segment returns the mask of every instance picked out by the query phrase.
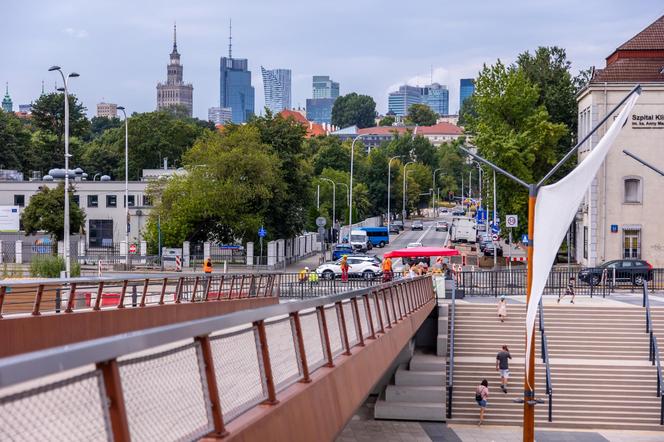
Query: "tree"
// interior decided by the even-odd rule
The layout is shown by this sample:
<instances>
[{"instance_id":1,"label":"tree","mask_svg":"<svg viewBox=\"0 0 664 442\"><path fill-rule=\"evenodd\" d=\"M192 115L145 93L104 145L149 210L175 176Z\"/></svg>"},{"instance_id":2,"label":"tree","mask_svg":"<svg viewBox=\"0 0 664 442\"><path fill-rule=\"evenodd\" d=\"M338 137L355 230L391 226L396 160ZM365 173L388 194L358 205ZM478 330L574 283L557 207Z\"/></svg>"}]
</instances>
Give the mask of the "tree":
<instances>
[{"instance_id":1,"label":"tree","mask_svg":"<svg viewBox=\"0 0 664 442\"><path fill-rule=\"evenodd\" d=\"M32 106L32 121L36 128L54 134L58 139L58 143L63 143L64 135L64 94L58 93L43 94L36 100ZM84 137L90 131L90 123L85 116L86 108L78 100L76 96L69 94L69 129L71 137Z\"/></svg>"},{"instance_id":2,"label":"tree","mask_svg":"<svg viewBox=\"0 0 664 442\"><path fill-rule=\"evenodd\" d=\"M457 124L460 126L465 128L469 120L477 116L474 106L474 96L472 95L464 100L459 111L459 118Z\"/></svg>"},{"instance_id":3,"label":"tree","mask_svg":"<svg viewBox=\"0 0 664 442\"><path fill-rule=\"evenodd\" d=\"M406 118L408 123L420 126L431 126L436 124L437 119L438 115L428 106L424 104L414 104L409 107L408 112Z\"/></svg>"},{"instance_id":4,"label":"tree","mask_svg":"<svg viewBox=\"0 0 664 442\"><path fill-rule=\"evenodd\" d=\"M39 191L31 197L29 203L22 212L21 219L24 231L28 235L41 231L45 231L54 236L59 240L64 240L64 184L62 183L52 189L46 186L41 187ZM70 232L74 233L83 231L85 223L85 215L73 199L73 188L70 188L69 194L69 210Z\"/></svg>"},{"instance_id":5,"label":"tree","mask_svg":"<svg viewBox=\"0 0 664 442\"><path fill-rule=\"evenodd\" d=\"M10 113L6 113L0 110L0 147L0 164L2 169L13 169L21 171L26 175L29 171L29 166L26 158L31 151L31 136L29 132L17 117Z\"/></svg>"},{"instance_id":6,"label":"tree","mask_svg":"<svg viewBox=\"0 0 664 442\"><path fill-rule=\"evenodd\" d=\"M390 115L385 115L379 122L379 126L392 126L395 122L396 121L394 116Z\"/></svg>"},{"instance_id":7,"label":"tree","mask_svg":"<svg viewBox=\"0 0 664 442\"><path fill-rule=\"evenodd\" d=\"M104 117L96 117L96 116L91 119L90 133L88 139L85 141L89 141L98 137L102 135L105 131L109 129L123 127L125 122L116 117L112 118Z\"/></svg>"},{"instance_id":8,"label":"tree","mask_svg":"<svg viewBox=\"0 0 664 442\"><path fill-rule=\"evenodd\" d=\"M335 101L333 106L331 119L332 124L341 128L355 125L359 128L373 127L375 123L376 105L372 97L365 95L359 95L354 92L344 96L338 97Z\"/></svg>"},{"instance_id":9,"label":"tree","mask_svg":"<svg viewBox=\"0 0 664 442\"><path fill-rule=\"evenodd\" d=\"M332 168L342 170L349 170L350 164L350 151L347 146L343 145L339 137L333 136L327 136L308 141L307 144L311 146L315 145L316 147L309 147L310 151L317 151L313 156L313 171L316 175L320 175L323 170L327 168Z\"/></svg>"},{"instance_id":10,"label":"tree","mask_svg":"<svg viewBox=\"0 0 664 442\"><path fill-rule=\"evenodd\" d=\"M592 78L593 72L593 68L587 68L589 69L580 70L578 74L573 80L575 91L576 94L589 83Z\"/></svg>"},{"instance_id":11,"label":"tree","mask_svg":"<svg viewBox=\"0 0 664 442\"><path fill-rule=\"evenodd\" d=\"M403 158L413 159L430 166L434 165L436 161L435 153L435 149L429 140L421 136L412 137L412 131L406 131L406 133L402 135L395 134L395 136L387 145L387 149L391 156L399 155Z\"/></svg>"}]
</instances>

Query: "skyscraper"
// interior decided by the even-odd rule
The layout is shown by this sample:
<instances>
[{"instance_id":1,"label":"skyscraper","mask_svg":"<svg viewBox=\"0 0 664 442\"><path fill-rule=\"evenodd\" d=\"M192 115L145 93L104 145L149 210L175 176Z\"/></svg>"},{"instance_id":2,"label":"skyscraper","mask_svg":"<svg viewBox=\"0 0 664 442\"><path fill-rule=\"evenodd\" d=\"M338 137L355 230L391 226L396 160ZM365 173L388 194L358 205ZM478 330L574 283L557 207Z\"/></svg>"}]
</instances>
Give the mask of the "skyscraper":
<instances>
[{"instance_id":1,"label":"skyscraper","mask_svg":"<svg viewBox=\"0 0 664 442\"><path fill-rule=\"evenodd\" d=\"M117 116L117 104L113 103L101 102L97 104L97 117L116 118Z\"/></svg>"},{"instance_id":2,"label":"skyscraper","mask_svg":"<svg viewBox=\"0 0 664 442\"><path fill-rule=\"evenodd\" d=\"M439 115L449 115L449 92L446 85L441 85L437 83L433 83L430 85L422 87L422 103L428 105L433 111Z\"/></svg>"},{"instance_id":3,"label":"skyscraper","mask_svg":"<svg viewBox=\"0 0 664 442\"><path fill-rule=\"evenodd\" d=\"M213 107L208 108L208 120L216 124L226 124L227 122L232 121L232 112L231 108Z\"/></svg>"},{"instance_id":4,"label":"skyscraper","mask_svg":"<svg viewBox=\"0 0 664 442\"><path fill-rule=\"evenodd\" d=\"M254 115L254 89L251 83L251 73L248 69L248 59L234 59L232 56L232 32L229 32L229 50L228 57L220 57L220 108L230 108L232 113L232 122L238 124L246 122L250 117Z\"/></svg>"},{"instance_id":5,"label":"skyscraper","mask_svg":"<svg viewBox=\"0 0 664 442\"><path fill-rule=\"evenodd\" d=\"M475 89L474 79L460 79L460 98L459 109L461 109L463 102L473 94Z\"/></svg>"},{"instance_id":6,"label":"skyscraper","mask_svg":"<svg viewBox=\"0 0 664 442\"><path fill-rule=\"evenodd\" d=\"M422 88L414 86L403 85L396 91L389 93L388 100L388 111L397 116L405 116L407 113L409 108L414 104L418 104L422 103Z\"/></svg>"},{"instance_id":7,"label":"skyscraper","mask_svg":"<svg viewBox=\"0 0 664 442\"><path fill-rule=\"evenodd\" d=\"M274 114L286 109L291 109L291 69L276 69L268 70L261 66L262 77L264 86L265 102L266 107Z\"/></svg>"},{"instance_id":8,"label":"skyscraper","mask_svg":"<svg viewBox=\"0 0 664 442\"><path fill-rule=\"evenodd\" d=\"M8 83L6 83L6 92L4 97L2 101L2 107L3 111L8 112L13 112L13 102L9 94L8 89Z\"/></svg>"},{"instance_id":9,"label":"skyscraper","mask_svg":"<svg viewBox=\"0 0 664 442\"><path fill-rule=\"evenodd\" d=\"M339 83L332 81L329 76L313 76L312 87L313 85L313 99L306 99L306 116L309 121L320 123L326 123L331 124L331 119L332 109L335 101L339 96Z\"/></svg>"},{"instance_id":10,"label":"skyscraper","mask_svg":"<svg viewBox=\"0 0 664 442\"><path fill-rule=\"evenodd\" d=\"M183 83L183 67L180 63L180 55L177 50L176 27L174 24L174 32L173 49L170 55L170 62L167 68L167 82L157 84L157 110L165 109L177 105L183 105L187 110L190 117L193 113L193 85Z\"/></svg>"}]
</instances>

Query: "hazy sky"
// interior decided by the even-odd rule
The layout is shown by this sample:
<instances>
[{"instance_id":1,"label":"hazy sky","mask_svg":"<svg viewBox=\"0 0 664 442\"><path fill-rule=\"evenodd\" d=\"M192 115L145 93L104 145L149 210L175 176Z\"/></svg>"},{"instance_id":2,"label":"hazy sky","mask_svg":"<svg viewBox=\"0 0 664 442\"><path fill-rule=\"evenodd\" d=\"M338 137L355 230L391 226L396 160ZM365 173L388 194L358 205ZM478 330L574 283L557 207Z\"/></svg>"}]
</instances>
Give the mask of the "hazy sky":
<instances>
[{"instance_id":1,"label":"hazy sky","mask_svg":"<svg viewBox=\"0 0 664 442\"><path fill-rule=\"evenodd\" d=\"M387 94L401 83L424 84L432 80L449 85L451 113L458 109L459 78L474 77L484 62L492 63L498 58L511 63L519 52L542 45L558 45L566 49L575 71L593 65L601 67L612 50L664 13L663 0L527 0L445 1L339 0L323 2L316 0L250 0L240 1L218 0L58 0L2 0L0 4L0 82L8 81L15 108L38 97L43 79L47 90L53 90L56 74L47 72L48 67L57 63L67 72L76 70L82 77L73 80L69 89L79 96L92 116L99 100L125 105L130 112L152 111L156 106L156 83L165 80L168 55L171 51L173 21L177 21L179 50L184 68L184 80L194 84L194 116L206 119L208 107L219 105L219 57L228 53L228 20L233 19L233 56L248 59L256 92L256 109L263 109L264 103L260 66L293 69L293 106L304 106L311 93L311 75L329 75L341 84L341 94L354 91L373 96L381 113L387 111Z\"/></svg>"}]
</instances>

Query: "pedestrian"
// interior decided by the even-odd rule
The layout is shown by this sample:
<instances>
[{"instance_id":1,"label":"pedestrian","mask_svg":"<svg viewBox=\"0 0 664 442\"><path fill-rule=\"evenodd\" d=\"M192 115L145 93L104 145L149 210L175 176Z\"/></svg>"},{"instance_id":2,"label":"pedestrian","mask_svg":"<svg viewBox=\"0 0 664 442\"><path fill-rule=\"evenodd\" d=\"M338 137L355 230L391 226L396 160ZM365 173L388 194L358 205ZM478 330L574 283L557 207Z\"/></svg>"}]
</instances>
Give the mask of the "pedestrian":
<instances>
[{"instance_id":1,"label":"pedestrian","mask_svg":"<svg viewBox=\"0 0 664 442\"><path fill-rule=\"evenodd\" d=\"M408 275L410 278L414 278L419 275L418 274L419 267L415 265L411 265L409 268L409 272Z\"/></svg>"},{"instance_id":2,"label":"pedestrian","mask_svg":"<svg viewBox=\"0 0 664 442\"><path fill-rule=\"evenodd\" d=\"M480 408L480 416L478 425L481 426L483 422L486 409L488 402L489 393L488 382L486 379L483 379L476 389L475 395L475 399L477 403Z\"/></svg>"},{"instance_id":3,"label":"pedestrian","mask_svg":"<svg viewBox=\"0 0 664 442\"><path fill-rule=\"evenodd\" d=\"M388 282L392 280L392 263L391 258L388 257L383 260L382 265L383 278L383 282Z\"/></svg>"},{"instance_id":4,"label":"pedestrian","mask_svg":"<svg viewBox=\"0 0 664 442\"><path fill-rule=\"evenodd\" d=\"M319 280L318 273L317 275L316 271L313 271L309 273L308 280L310 284L317 284Z\"/></svg>"},{"instance_id":5,"label":"pedestrian","mask_svg":"<svg viewBox=\"0 0 664 442\"><path fill-rule=\"evenodd\" d=\"M347 261L347 255L343 255L340 263L340 267L342 274L342 282L348 282L349 272L349 265Z\"/></svg>"},{"instance_id":6,"label":"pedestrian","mask_svg":"<svg viewBox=\"0 0 664 442\"><path fill-rule=\"evenodd\" d=\"M559 295L557 302L558 303L560 303L561 299L565 297L566 296L570 295L572 299L571 298L570 304L574 304L575 295L574 288L575 279L574 276L570 276L567 287L564 293Z\"/></svg>"},{"instance_id":7,"label":"pedestrian","mask_svg":"<svg viewBox=\"0 0 664 442\"><path fill-rule=\"evenodd\" d=\"M208 257L204 260L203 265L203 269L204 273L208 274L212 273L213 268L212 267L212 262L210 257Z\"/></svg>"},{"instance_id":8,"label":"pedestrian","mask_svg":"<svg viewBox=\"0 0 664 442\"><path fill-rule=\"evenodd\" d=\"M496 371L500 372L501 383L500 387L503 392L507 394L507 387L509 376L509 364L508 360L512 358L509 352L507 345L503 345L501 351L499 351L496 357Z\"/></svg>"},{"instance_id":9,"label":"pedestrian","mask_svg":"<svg viewBox=\"0 0 664 442\"><path fill-rule=\"evenodd\" d=\"M301 270L298 275L298 281L301 283L307 282L309 279L309 268L307 267L303 267L305 268Z\"/></svg>"},{"instance_id":10,"label":"pedestrian","mask_svg":"<svg viewBox=\"0 0 664 442\"><path fill-rule=\"evenodd\" d=\"M498 303L498 316L502 324L507 317L507 306L506 299L504 295L501 295L500 299Z\"/></svg>"}]
</instances>

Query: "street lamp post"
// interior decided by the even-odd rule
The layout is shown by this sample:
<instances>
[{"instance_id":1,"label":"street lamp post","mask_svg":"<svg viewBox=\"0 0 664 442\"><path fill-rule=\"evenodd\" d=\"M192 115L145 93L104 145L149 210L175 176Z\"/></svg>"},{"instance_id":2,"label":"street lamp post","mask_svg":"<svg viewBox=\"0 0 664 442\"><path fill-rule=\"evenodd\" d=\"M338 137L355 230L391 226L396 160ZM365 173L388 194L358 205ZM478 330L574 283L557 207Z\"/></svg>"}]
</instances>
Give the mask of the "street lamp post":
<instances>
[{"instance_id":1,"label":"street lamp post","mask_svg":"<svg viewBox=\"0 0 664 442\"><path fill-rule=\"evenodd\" d=\"M387 198L387 221L388 233L390 228L391 216L391 212L390 208L391 200L391 162L395 159L401 158L403 156L399 155L393 157L389 159L388 164L388 175Z\"/></svg>"},{"instance_id":2,"label":"street lamp post","mask_svg":"<svg viewBox=\"0 0 664 442\"><path fill-rule=\"evenodd\" d=\"M406 213L406 179L407 173L406 169L408 165L413 164L416 162L414 161L410 161L406 163L405 163L403 167L403 192L402 198L403 196L402 207L402 221L405 225Z\"/></svg>"},{"instance_id":3,"label":"street lamp post","mask_svg":"<svg viewBox=\"0 0 664 442\"><path fill-rule=\"evenodd\" d=\"M331 183L333 187L333 205L332 210L333 208L332 221L332 232L334 232L334 227L336 220L336 186L334 181L330 179L322 177L321 176L321 180L326 181Z\"/></svg>"},{"instance_id":4,"label":"street lamp post","mask_svg":"<svg viewBox=\"0 0 664 442\"><path fill-rule=\"evenodd\" d=\"M116 110L120 110L123 114L125 121L125 194L124 198L125 202L125 219L126 223L125 230L126 257L125 264L127 267L129 264L129 240L130 222L129 213L128 190L128 121L125 109L126 108L122 106L118 106Z\"/></svg>"},{"instance_id":5,"label":"street lamp post","mask_svg":"<svg viewBox=\"0 0 664 442\"><path fill-rule=\"evenodd\" d=\"M351 151L350 174L349 197L349 229L352 228L352 214L353 178L354 156L354 146L356 141L361 138L372 134L358 134L353 140L351 146Z\"/></svg>"},{"instance_id":6,"label":"street lamp post","mask_svg":"<svg viewBox=\"0 0 664 442\"><path fill-rule=\"evenodd\" d=\"M66 77L59 66L52 66L47 71L56 71L60 73L63 81L65 121L64 135L65 161L65 187L64 210L64 244L65 266L65 277L71 277L70 247L70 231L69 200L69 160L70 156L69 151L69 115L68 92L67 82L68 78L80 77L78 73L72 72Z\"/></svg>"},{"instance_id":7,"label":"street lamp post","mask_svg":"<svg viewBox=\"0 0 664 442\"><path fill-rule=\"evenodd\" d=\"M435 192L436 186L436 176L437 172L443 170L443 168L438 168L433 171L432 182L432 189L434 189L434 191L432 194L432 210L433 208L432 214L433 218L436 218L436 196Z\"/></svg>"},{"instance_id":8,"label":"street lamp post","mask_svg":"<svg viewBox=\"0 0 664 442\"><path fill-rule=\"evenodd\" d=\"M347 183L341 183L337 182L336 184L342 186L344 186L346 189L346 202L348 210L350 210L349 197L350 199L350 189ZM349 226L349 230L348 234L350 238L350 232L352 228Z\"/></svg>"}]
</instances>

